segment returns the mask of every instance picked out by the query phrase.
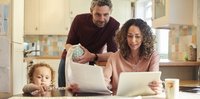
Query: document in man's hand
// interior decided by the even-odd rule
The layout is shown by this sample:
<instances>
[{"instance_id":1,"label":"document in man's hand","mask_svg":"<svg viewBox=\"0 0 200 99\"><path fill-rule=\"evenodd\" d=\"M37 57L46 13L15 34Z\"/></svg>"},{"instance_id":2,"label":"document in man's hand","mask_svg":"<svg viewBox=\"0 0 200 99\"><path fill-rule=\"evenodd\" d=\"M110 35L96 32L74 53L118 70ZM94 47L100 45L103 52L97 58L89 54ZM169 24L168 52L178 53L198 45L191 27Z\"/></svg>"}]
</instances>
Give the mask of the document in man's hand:
<instances>
[{"instance_id":1,"label":"document in man's hand","mask_svg":"<svg viewBox=\"0 0 200 99\"><path fill-rule=\"evenodd\" d=\"M73 62L72 61L70 65L71 71L69 82L70 83L74 83L78 84L79 88L80 88L80 92L87 93L89 92L94 93L111 94L113 92L109 90L106 85L103 73L103 68L99 66L93 66L85 64L81 64Z\"/></svg>"}]
</instances>

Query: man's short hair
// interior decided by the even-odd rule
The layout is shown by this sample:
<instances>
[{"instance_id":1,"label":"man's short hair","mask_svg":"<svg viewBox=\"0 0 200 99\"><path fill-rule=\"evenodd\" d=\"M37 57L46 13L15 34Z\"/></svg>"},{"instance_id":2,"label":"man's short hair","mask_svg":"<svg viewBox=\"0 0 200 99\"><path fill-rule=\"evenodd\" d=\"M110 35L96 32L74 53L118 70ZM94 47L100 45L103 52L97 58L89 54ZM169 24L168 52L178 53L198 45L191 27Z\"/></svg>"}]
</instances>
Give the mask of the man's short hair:
<instances>
[{"instance_id":1,"label":"man's short hair","mask_svg":"<svg viewBox=\"0 0 200 99\"><path fill-rule=\"evenodd\" d=\"M111 10L112 8L112 4L111 0L92 0L90 9L92 12L92 10L96 5L99 6L108 6Z\"/></svg>"}]
</instances>

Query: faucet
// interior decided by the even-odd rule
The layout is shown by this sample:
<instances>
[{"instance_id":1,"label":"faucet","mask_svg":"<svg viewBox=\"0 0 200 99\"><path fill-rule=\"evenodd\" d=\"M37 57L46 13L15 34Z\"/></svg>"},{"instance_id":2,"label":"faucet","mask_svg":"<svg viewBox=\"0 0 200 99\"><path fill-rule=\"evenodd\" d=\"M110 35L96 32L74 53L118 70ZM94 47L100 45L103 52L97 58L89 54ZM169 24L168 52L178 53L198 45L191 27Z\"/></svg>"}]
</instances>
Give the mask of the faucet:
<instances>
[{"instance_id":1,"label":"faucet","mask_svg":"<svg viewBox=\"0 0 200 99\"><path fill-rule=\"evenodd\" d=\"M24 49L24 57L28 57L28 53L29 54L33 52L37 52L41 50L27 50L25 51Z\"/></svg>"}]
</instances>

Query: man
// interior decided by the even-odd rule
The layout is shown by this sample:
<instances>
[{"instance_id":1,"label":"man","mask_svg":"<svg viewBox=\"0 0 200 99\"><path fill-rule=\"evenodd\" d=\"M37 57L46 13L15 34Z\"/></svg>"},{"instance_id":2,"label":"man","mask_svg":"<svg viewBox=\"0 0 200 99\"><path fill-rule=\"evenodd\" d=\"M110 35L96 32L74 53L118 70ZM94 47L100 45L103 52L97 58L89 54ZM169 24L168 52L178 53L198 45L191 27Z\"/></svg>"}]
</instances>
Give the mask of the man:
<instances>
[{"instance_id":1,"label":"man","mask_svg":"<svg viewBox=\"0 0 200 99\"><path fill-rule=\"evenodd\" d=\"M72 23L69 33L68 38L66 42L65 49L62 55L62 58L60 63L58 73L59 71L58 78L58 86L60 87L64 87L66 86L65 81L65 60L66 54L69 48L73 45L77 44L81 44L84 51L84 54L77 59L78 64L79 63L85 63L89 62L92 66L96 61L107 61L107 60L111 53L117 51L117 46L114 40L115 33L119 28L120 23L110 16L112 9L112 4L110 0L92 0L90 11L92 13L81 14L76 16ZM106 48L107 46L107 53L102 53L105 46Z\"/></svg>"}]
</instances>

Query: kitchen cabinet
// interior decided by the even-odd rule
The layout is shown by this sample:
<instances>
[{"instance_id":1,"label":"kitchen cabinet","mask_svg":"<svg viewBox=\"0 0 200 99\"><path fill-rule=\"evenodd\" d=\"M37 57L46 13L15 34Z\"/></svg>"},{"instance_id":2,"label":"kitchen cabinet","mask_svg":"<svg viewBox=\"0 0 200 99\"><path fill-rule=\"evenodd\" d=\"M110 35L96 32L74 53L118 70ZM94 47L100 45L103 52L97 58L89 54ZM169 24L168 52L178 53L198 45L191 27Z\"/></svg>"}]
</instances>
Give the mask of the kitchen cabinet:
<instances>
[{"instance_id":1,"label":"kitchen cabinet","mask_svg":"<svg viewBox=\"0 0 200 99\"><path fill-rule=\"evenodd\" d=\"M116 20L120 22L121 25L125 23L127 20L131 18L131 0L112 0L113 7L112 10L111 16L115 18ZM70 18L71 22L72 22L74 18L77 14L86 13L90 13L90 9L91 3L92 0L69 0ZM80 3L77 3L78 2Z\"/></svg>"},{"instance_id":2,"label":"kitchen cabinet","mask_svg":"<svg viewBox=\"0 0 200 99\"><path fill-rule=\"evenodd\" d=\"M69 17L69 1L67 0L25 0L25 27L24 32L25 30L25 35L65 35L69 28L70 18Z\"/></svg>"},{"instance_id":3,"label":"kitchen cabinet","mask_svg":"<svg viewBox=\"0 0 200 99\"><path fill-rule=\"evenodd\" d=\"M155 28L169 28L169 26L174 24L189 25L193 25L193 0L153 0L153 19L152 26Z\"/></svg>"},{"instance_id":4,"label":"kitchen cabinet","mask_svg":"<svg viewBox=\"0 0 200 99\"><path fill-rule=\"evenodd\" d=\"M69 4L70 16L70 20L72 21L74 17L78 14L86 13L90 13L90 9L91 1L93 0L69 0ZM77 3L78 2L80 3Z\"/></svg>"}]
</instances>

